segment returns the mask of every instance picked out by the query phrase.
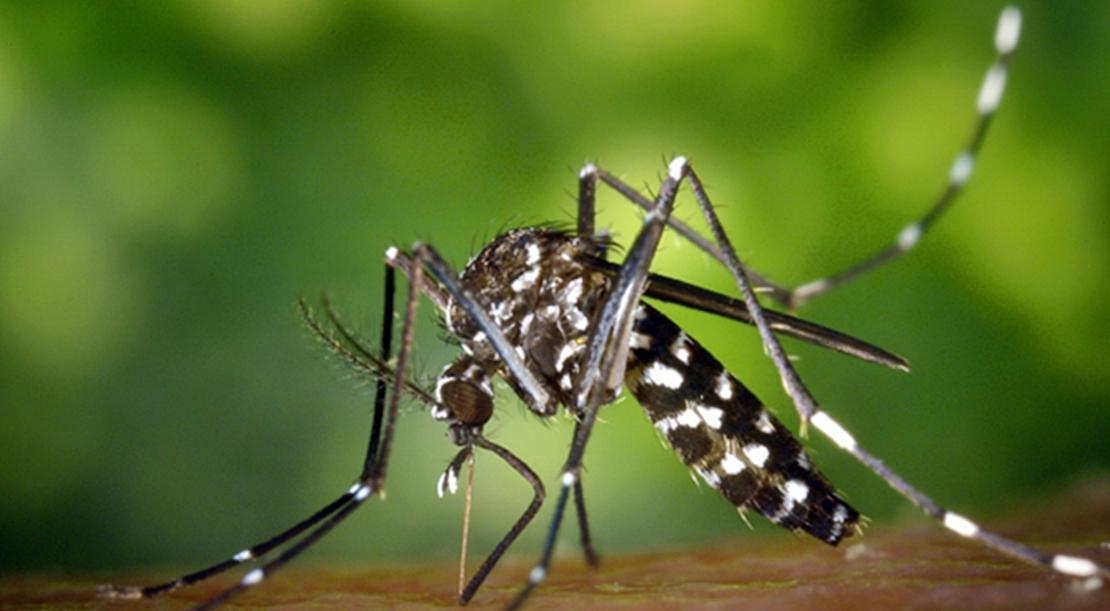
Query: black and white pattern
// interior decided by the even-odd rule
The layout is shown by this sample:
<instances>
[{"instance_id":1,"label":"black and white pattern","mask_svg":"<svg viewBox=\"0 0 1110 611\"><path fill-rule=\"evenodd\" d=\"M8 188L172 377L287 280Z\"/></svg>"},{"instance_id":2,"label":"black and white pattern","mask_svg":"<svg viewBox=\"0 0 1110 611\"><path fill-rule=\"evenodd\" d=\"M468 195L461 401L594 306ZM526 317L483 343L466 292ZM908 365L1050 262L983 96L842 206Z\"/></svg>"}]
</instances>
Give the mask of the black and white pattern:
<instances>
[{"instance_id":1,"label":"black and white pattern","mask_svg":"<svg viewBox=\"0 0 1110 611\"><path fill-rule=\"evenodd\" d=\"M1040 564L1094 587L1110 574L1110 568L1085 558L1045 553L981 529L968 518L946 510L885 466L818 404L785 355L776 334L788 335L894 368L906 369L905 360L847 335L760 306L752 286L763 288L774 301L793 307L909 250L952 202L969 177L989 120L999 103L1020 28L1020 13L1011 7L1002 13L995 39L997 59L988 72L976 102L977 120L971 143L955 157L945 192L923 217L901 230L890 247L839 274L788 290L745 267L735 255L698 176L683 157L673 159L653 201L595 165L587 164L579 174L579 207L576 232L540 226L512 230L494 239L457 274L430 245L418 243L408 252L392 247L386 253L386 287L380 350L372 350L345 327L325 299L324 309L333 331L329 331L301 304L307 324L330 349L378 381L369 447L361 473L350 488L318 512L270 540L241 551L225 561L166 583L142 588L104 586L103 595L125 598L148 597L202 580L285 547L281 553L199 607L205 610L260 582L334 528L368 498L384 491L400 399L404 394L428 406L433 417L447 423L449 439L460 449L436 484L439 495L456 491L464 463L478 449L494 453L534 488L532 501L460 592L460 603L470 600L506 550L536 514L546 495L540 479L520 458L483 435L495 405L494 378L499 376L539 417L552 417L563 406L577 421L542 555L509 608L519 607L546 575L565 510L572 494L584 553L594 563L581 476L585 449L599 411L626 385L683 463L742 511L750 508L775 523L834 545L859 530L860 516L819 471L799 442L732 373L685 331L645 301L644 297L677 303L755 325L801 419L863 463L949 530L1015 557ZM735 299L649 272L662 232L669 226L728 267L743 298ZM443 369L431 391L407 378L418 297L422 294L436 304L463 352ZM605 260L611 245L594 228L594 198L599 180L647 210L642 228L620 264ZM671 217L675 194L683 182L690 186L714 237L710 241ZM395 271L409 277L398 354L392 355Z\"/></svg>"},{"instance_id":2,"label":"black and white pattern","mask_svg":"<svg viewBox=\"0 0 1110 611\"><path fill-rule=\"evenodd\" d=\"M695 470L704 480L740 509L750 507L778 525L805 532L833 546L854 530L860 514L843 500L814 465L799 442L744 385L723 367L716 358L656 309L644 303L636 310L631 355L625 381L657 429L666 437L685 464Z\"/></svg>"}]
</instances>

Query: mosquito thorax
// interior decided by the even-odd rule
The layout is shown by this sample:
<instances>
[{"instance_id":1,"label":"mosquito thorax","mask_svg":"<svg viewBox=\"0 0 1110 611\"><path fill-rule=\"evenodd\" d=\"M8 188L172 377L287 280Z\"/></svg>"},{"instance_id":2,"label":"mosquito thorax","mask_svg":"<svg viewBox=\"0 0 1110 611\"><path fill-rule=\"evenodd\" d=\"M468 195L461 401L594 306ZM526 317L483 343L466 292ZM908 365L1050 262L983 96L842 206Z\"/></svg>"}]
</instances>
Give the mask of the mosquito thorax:
<instances>
[{"instance_id":1,"label":"mosquito thorax","mask_svg":"<svg viewBox=\"0 0 1110 611\"><path fill-rule=\"evenodd\" d=\"M468 286L524 362L555 399L555 404L570 405L569 394L577 378L591 322L609 288L609 277L587 262L600 250L597 242L548 227L528 227L510 231L496 238L470 261L460 275L461 284ZM503 373L503 365L486 336L453 299L448 305L446 321L449 330L457 336L465 353L489 372ZM557 405L539 405L508 376L507 381L534 412L550 416Z\"/></svg>"}]
</instances>

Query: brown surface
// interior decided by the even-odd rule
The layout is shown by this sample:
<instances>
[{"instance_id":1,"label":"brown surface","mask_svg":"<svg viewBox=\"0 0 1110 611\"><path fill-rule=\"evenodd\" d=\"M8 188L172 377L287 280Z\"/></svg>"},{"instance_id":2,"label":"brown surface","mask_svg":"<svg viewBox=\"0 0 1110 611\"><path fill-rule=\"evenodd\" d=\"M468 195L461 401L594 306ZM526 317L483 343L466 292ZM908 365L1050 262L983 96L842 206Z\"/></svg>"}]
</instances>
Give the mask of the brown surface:
<instances>
[{"instance_id":1,"label":"brown surface","mask_svg":"<svg viewBox=\"0 0 1110 611\"><path fill-rule=\"evenodd\" d=\"M865 536L835 551L807 540L754 544L737 539L731 546L675 552L605 556L601 568L591 572L572 554L556 560L550 578L534 595L527 608L536 610L581 607L601 609L836 609L1110 609L1110 586L1085 592L1079 583L1039 568L1015 562L926 524L909 528L871 527ZM286 570L224 608L302 610L455 608L455 571L450 563L421 566ZM1080 485L1063 497L1031 507L998 527L1004 533L1048 549L1110 561L1110 549L1099 543L1110 540L1110 481ZM11 576L0 579L0 610L41 609L115 611L185 610L231 582L226 578L179 591L158 599L134 601L97 599L93 589L100 580L89 577ZM468 609L498 609L515 592L530 567L519 557L499 567ZM110 580L144 583L165 575L110 575Z\"/></svg>"}]
</instances>

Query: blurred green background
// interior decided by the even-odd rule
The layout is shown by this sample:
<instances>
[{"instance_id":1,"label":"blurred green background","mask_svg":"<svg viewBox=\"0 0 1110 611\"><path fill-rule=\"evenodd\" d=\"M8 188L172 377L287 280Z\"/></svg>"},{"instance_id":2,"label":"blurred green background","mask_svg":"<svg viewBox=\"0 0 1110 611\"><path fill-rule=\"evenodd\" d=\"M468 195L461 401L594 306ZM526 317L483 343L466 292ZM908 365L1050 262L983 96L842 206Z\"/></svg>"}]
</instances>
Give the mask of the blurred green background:
<instances>
[{"instance_id":1,"label":"blurred green background","mask_svg":"<svg viewBox=\"0 0 1110 611\"><path fill-rule=\"evenodd\" d=\"M112 3L45 0L0 5L0 569L108 569L132 566L192 568L218 560L302 518L347 488L362 462L370 408L370 386L318 346L296 316L294 298L328 288L341 312L367 336L377 337L384 248L427 239L458 266L502 227L573 218L576 171L590 159L637 185L655 185L671 154L686 154L708 184L742 257L776 279L796 283L830 273L884 245L935 198L970 128L975 94L989 62L999 3L835 2L358 2L354 0L188 0ZM984 520L1110 465L1110 282L1110 111L1110 3L1023 2L1025 28L1005 99L965 197L912 255L806 307L802 314L908 356L915 372L901 374L796 343L788 344L818 398L868 447L943 503ZM694 484L630 399L604 410L587 456L585 483L600 551L743 542L753 536L716 492ZM373 500L309 557L357 562L450 557L457 553L462 499L436 499L434 483L455 450L422 407L403 414L386 501ZM794 426L797 422L753 331L732 323L679 310L674 315ZM505 390L488 434L526 458L553 489L572 426L565 416L540 424ZM473 555L487 551L526 505L529 487L491 456L477 460ZM809 442L826 471L878 528L918 515L879 481L821 438ZM665 238L656 269L728 291L730 284L718 267L686 243ZM418 373L430 377L452 356L425 301L418 338ZM601 220L627 245L639 214L605 192ZM514 551L536 550L543 527L533 526ZM790 537L753 518L758 536ZM698 218L686 194L676 215Z\"/></svg>"}]
</instances>

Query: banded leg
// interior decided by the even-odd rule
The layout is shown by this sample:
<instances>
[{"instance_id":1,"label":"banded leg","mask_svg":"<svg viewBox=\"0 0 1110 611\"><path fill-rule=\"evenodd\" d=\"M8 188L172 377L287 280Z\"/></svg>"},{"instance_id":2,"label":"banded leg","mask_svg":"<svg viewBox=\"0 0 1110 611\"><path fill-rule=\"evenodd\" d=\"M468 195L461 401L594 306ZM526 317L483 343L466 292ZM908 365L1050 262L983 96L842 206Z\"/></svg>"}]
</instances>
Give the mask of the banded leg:
<instances>
[{"instance_id":1,"label":"banded leg","mask_svg":"<svg viewBox=\"0 0 1110 611\"><path fill-rule=\"evenodd\" d=\"M771 293L776 300L791 308L797 308L813 297L828 291L905 253L915 246L923 235L951 205L964 188L971 174L992 118L1001 101L1012 56L1019 40L1021 17L1019 9L1010 5L1001 12L994 39L996 58L985 75L976 99L976 119L968 142L953 160L944 189L938 198L921 218L903 227L890 245L845 270L826 278L818 279L788 290L776 285L771 285Z\"/></svg>"},{"instance_id":2,"label":"banded leg","mask_svg":"<svg viewBox=\"0 0 1110 611\"><path fill-rule=\"evenodd\" d=\"M251 546L222 562L164 583L140 588L136 587L107 585L98 587L98 594L107 597L130 598L146 598L199 582L248 561L260 558L310 529L316 528L266 565L248 572L238 583L198 606L197 609L209 609L261 581L266 576L315 542L361 504L371 493L379 491L384 483L386 471L384 458L390 451L400 392L404 387L403 376L392 376L393 395L386 413L385 396L387 389L384 378L380 376L375 399L375 408L367 456L361 473L356 483L335 500L311 516L267 541ZM387 266L386 271L384 320L382 329L380 362L386 362L391 351L393 306L395 289L393 269ZM401 352L398 356L398 371L402 371L408 356L407 344L411 343L411 327L415 306L415 284L410 287ZM352 362L360 362L326 334L312 319L302 300L301 309L314 332Z\"/></svg>"},{"instance_id":3,"label":"banded leg","mask_svg":"<svg viewBox=\"0 0 1110 611\"><path fill-rule=\"evenodd\" d=\"M591 329L581 374L575 384L572 409L578 419L570 451L564 467L555 508L540 558L530 572L525 585L508 605L506 609L517 609L547 575L557 535L571 490L578 486L583 456L599 407L612 401L623 380L629 353L634 311L644 290L650 266L663 230L670 215L686 163L680 156L671 163L666 177L661 184L655 203L645 217L643 226L628 253Z\"/></svg>"},{"instance_id":4,"label":"banded leg","mask_svg":"<svg viewBox=\"0 0 1110 611\"><path fill-rule=\"evenodd\" d=\"M377 455L367 459L365 468L358 481L347 491L351 498L333 515L271 561L249 572L237 583L197 607L196 611L206 611L259 583L318 541L356 510L371 494L382 493L388 470L388 459L391 451L401 394L405 387L405 371L411 349L417 303L420 292L420 273L418 269L409 284L403 321L400 345L396 359L395 372L391 384L389 401L379 443L371 439L370 447L377 450ZM387 327L392 325L392 316L388 315ZM392 312L391 302L385 311ZM388 356L383 342L383 355ZM392 274L392 270L387 270L387 277ZM383 327L383 340L386 333Z\"/></svg>"},{"instance_id":5,"label":"banded leg","mask_svg":"<svg viewBox=\"0 0 1110 611\"><path fill-rule=\"evenodd\" d=\"M486 412L477 426L459 426L448 433L456 442L467 447L460 451L441 478L437 487L441 498L445 490L456 491L459 470L473 445L493 452L513 468L532 486L534 493L533 500L502 539L490 553L460 593L459 604L464 605L470 601L502 556L537 513L545 497L543 485L537 475L520 459L507 449L484 438L479 429L492 408L491 404L476 409ZM446 287L424 283L422 266L414 263L413 258L393 247L386 252L387 263L410 277L410 289L427 294L438 304L446 304L448 294L459 300L473 297L459 287L454 273L430 246L419 244L414 249L414 257L428 267L437 278L441 276L447 279ZM325 299L327 314L333 325L350 346L369 362L350 356L338 345L337 350L358 367L369 371L381 380L394 380L406 384L403 388L428 405L435 405L438 411L449 410L430 395L394 374L384 360L377 360L341 322ZM583 506L581 517L583 542L589 560L594 557L589 539ZM454 394L450 400L472 403L472 398L460 399L463 395ZM482 399L492 403L492 391ZM473 405L468 405L465 409L474 410ZM490 333L499 333L494 326Z\"/></svg>"},{"instance_id":6,"label":"banded leg","mask_svg":"<svg viewBox=\"0 0 1110 611\"><path fill-rule=\"evenodd\" d=\"M414 274L423 267L441 284L446 294L454 298L467 314L475 321L524 393L532 409L537 413L543 415L553 415L558 407L551 390L529 370L504 334L491 318L486 304L482 303L467 287L461 285L457 274L435 249L426 244L418 243L413 248L414 264L408 266L410 274Z\"/></svg>"},{"instance_id":7,"label":"banded leg","mask_svg":"<svg viewBox=\"0 0 1110 611\"><path fill-rule=\"evenodd\" d=\"M909 251L952 204L964 188L970 176L992 119L1001 101L1012 56L1019 39L1021 20L1020 11L1011 5L1002 11L995 33L994 44L996 52L995 60L987 71L976 98L976 119L966 145L954 158L942 193L922 217L902 227L892 244L838 273L791 288L774 281L746 266L745 272L754 285L776 302L790 309L799 308L810 299L849 281ZM583 185L595 186L597 180L603 181L632 202L649 211L653 203L618 178L592 164L587 164L580 172L580 209L579 229L592 228L593 190L588 193L590 222L584 225L581 216L585 194ZM668 225L718 261L727 266L726 255L714 243L680 220L671 218Z\"/></svg>"},{"instance_id":8,"label":"banded leg","mask_svg":"<svg viewBox=\"0 0 1110 611\"><path fill-rule=\"evenodd\" d=\"M1067 555L1055 555L1044 552L982 529L968 518L947 510L908 482L859 445L853 436L820 407L792 365L773 331L768 324L744 268L723 230L701 182L690 167L686 164L683 171L720 249L726 256L726 264L742 294L745 303L760 332L765 349L776 366L785 389L800 415L803 428L808 421L837 445L868 467L892 487L948 529L961 536L976 539L996 550L1019 559L1045 566L1067 576L1097 579L1110 578L1110 566L1084 558Z\"/></svg>"},{"instance_id":9,"label":"banded leg","mask_svg":"<svg viewBox=\"0 0 1110 611\"><path fill-rule=\"evenodd\" d=\"M387 252L387 262L410 275L418 268L427 268L429 273L440 285L442 303L446 305L448 296L456 300L467 314L475 320L518 383L537 413L554 413L553 393L541 382L533 376L498 326L489 318L488 305L483 303L466 287L460 284L458 275L430 245L417 243L411 256L394 249ZM534 516L544 497L544 492L537 476L521 461L507 450L485 439L479 434L471 433L474 443L497 454L533 485L536 495L532 504L490 555L460 596L460 603L465 604L472 597L500 557ZM574 488L581 543L588 564L597 565L597 556L591 542L583 492L580 482L576 482Z\"/></svg>"}]
</instances>

